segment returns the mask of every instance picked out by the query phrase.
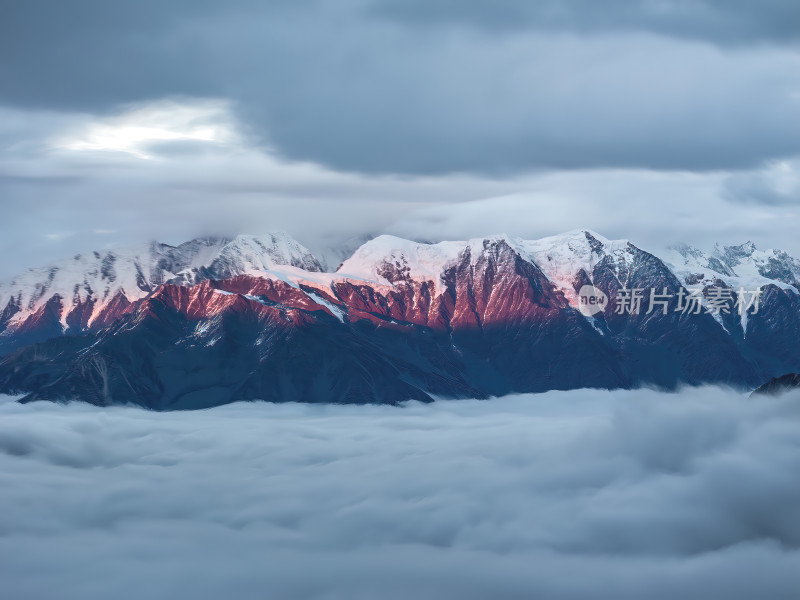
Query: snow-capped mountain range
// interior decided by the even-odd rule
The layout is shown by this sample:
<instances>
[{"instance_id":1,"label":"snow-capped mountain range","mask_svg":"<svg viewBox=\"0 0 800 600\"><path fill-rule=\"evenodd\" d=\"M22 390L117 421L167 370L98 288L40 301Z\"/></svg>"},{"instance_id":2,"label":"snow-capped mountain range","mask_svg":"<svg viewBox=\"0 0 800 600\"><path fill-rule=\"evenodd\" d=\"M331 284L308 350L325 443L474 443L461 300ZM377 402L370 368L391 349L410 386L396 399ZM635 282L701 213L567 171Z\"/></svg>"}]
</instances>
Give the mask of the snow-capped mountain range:
<instances>
[{"instance_id":1,"label":"snow-capped mountain range","mask_svg":"<svg viewBox=\"0 0 800 600\"><path fill-rule=\"evenodd\" d=\"M705 252L687 245L674 248L662 260L625 240L610 240L585 229L537 240L524 240L503 235L430 244L384 235L365 241L331 273L308 250L283 232L226 239L198 238L175 247L156 243L136 250L94 252L27 272L0 287L0 373L0 391L29 393L31 398L82 397L98 403L131 402L158 408L190 408L249 398L316 401L389 401L436 396L471 396L572 387L628 387L645 383L665 386L712 381L754 387L766 379L800 367L795 340L800 331L800 261L779 250L759 251L750 243ZM684 315L672 298L669 313L617 314L610 305L593 317L580 313L578 290L591 283L615 300L624 288L665 289L725 287L735 299L742 289L761 289L761 311L747 316L734 313Z\"/></svg>"},{"instance_id":2,"label":"snow-capped mountain range","mask_svg":"<svg viewBox=\"0 0 800 600\"><path fill-rule=\"evenodd\" d=\"M9 315L4 326L19 322L57 297L62 301L61 319L65 329L67 316L82 303L93 301L96 315L118 295L131 303L145 297L163 283L190 285L207 280L221 280L243 275L299 281L307 279L328 282L340 278L360 279L368 283L392 286L395 281L433 281L437 295L443 291L443 273L464 251L477 258L485 241L502 241L543 271L576 307L577 297L573 284L580 271L591 273L600 260L612 255L618 267L624 268L635 247L626 240L611 241L589 230L577 230L560 235L534 240L524 240L503 235L468 240L425 244L387 235L365 240L349 257L341 257L335 276L310 276L306 273L323 273L323 265L310 251L284 232L275 232L260 236L240 235L234 238L199 238L174 246L154 242L144 248L109 250L76 256L45 267L31 269L7 282L0 283L0 305ZM716 247L709 253L688 245L675 246L662 260L686 286L702 286L722 282L732 288L757 288L772 284L784 288L800 289L800 261L780 250L759 251L749 242L738 246ZM338 260L331 250L332 262Z\"/></svg>"},{"instance_id":3,"label":"snow-capped mountain range","mask_svg":"<svg viewBox=\"0 0 800 600\"><path fill-rule=\"evenodd\" d=\"M154 242L144 248L97 251L90 254L80 254L46 267L31 269L8 282L0 283L0 305L5 309L0 318L0 331L20 323L55 299L61 303L60 320L64 329L68 329L68 318L72 312L90 302L93 310L86 323L90 325L113 301L133 302L145 297L160 285L167 283L190 285L209 279L227 279L238 275L249 274L269 277L274 275L272 268L289 266L308 271L322 271L322 266L310 252L287 234L277 232L260 236L240 235L232 239L218 238L197 238L176 247Z\"/></svg>"}]
</instances>

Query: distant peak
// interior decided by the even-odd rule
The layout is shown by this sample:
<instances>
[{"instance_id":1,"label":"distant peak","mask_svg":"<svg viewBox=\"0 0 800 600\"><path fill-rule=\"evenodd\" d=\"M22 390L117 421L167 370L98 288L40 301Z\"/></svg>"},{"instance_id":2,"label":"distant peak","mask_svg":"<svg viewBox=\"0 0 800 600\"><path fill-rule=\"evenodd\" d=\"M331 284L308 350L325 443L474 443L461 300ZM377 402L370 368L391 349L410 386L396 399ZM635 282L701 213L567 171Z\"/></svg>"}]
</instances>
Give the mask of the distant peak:
<instances>
[{"instance_id":1,"label":"distant peak","mask_svg":"<svg viewBox=\"0 0 800 600\"><path fill-rule=\"evenodd\" d=\"M696 247L686 243L677 243L670 246L666 249L676 252L685 259L692 258L697 260L705 257L705 253L703 251Z\"/></svg>"},{"instance_id":2,"label":"distant peak","mask_svg":"<svg viewBox=\"0 0 800 600\"><path fill-rule=\"evenodd\" d=\"M748 256L752 254L756 249L755 245L752 241L748 241L742 244L730 246L726 246L724 250L732 254L744 256Z\"/></svg>"}]
</instances>

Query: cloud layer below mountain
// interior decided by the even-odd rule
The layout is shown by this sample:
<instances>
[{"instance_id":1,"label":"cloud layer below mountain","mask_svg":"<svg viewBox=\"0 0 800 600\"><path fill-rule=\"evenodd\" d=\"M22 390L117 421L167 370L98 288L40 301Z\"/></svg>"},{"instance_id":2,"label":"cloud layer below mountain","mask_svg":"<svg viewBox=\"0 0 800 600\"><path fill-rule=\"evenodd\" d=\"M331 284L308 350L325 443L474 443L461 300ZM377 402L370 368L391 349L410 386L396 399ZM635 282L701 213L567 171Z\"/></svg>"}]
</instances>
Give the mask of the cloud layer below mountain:
<instances>
[{"instance_id":1,"label":"cloud layer below mountain","mask_svg":"<svg viewBox=\"0 0 800 600\"><path fill-rule=\"evenodd\" d=\"M668 395L652 391L578 391L507 397L488 401L444 401L428 405L346 407L244 403L204 411L160 414L127 408L99 409L85 405L17 404L8 399L0 405L0 569L4 598L283 598L358 599L457 598L794 598L800 582L800 396L749 400L725 389L701 388Z\"/></svg>"}]
</instances>

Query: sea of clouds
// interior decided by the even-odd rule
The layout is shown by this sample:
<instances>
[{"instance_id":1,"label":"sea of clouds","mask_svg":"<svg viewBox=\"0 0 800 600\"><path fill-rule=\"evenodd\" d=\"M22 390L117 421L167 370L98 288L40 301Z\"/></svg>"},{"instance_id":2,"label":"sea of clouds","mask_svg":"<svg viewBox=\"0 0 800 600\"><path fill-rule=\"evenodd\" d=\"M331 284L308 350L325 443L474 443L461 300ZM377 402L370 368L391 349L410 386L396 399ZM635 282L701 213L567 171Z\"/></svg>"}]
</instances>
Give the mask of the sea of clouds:
<instances>
[{"instance_id":1,"label":"sea of clouds","mask_svg":"<svg viewBox=\"0 0 800 600\"><path fill-rule=\"evenodd\" d=\"M607 392L587 390L513 396L485 401L444 401L395 407L242 403L196 412L156 413L134 408L97 408L79 403L21 405L6 397L0 403L0 592L4 600L161 598L290 600L527 599L796 599L800 588L800 395L755 399L721 388L699 388L668 394L648 390Z\"/></svg>"}]
</instances>

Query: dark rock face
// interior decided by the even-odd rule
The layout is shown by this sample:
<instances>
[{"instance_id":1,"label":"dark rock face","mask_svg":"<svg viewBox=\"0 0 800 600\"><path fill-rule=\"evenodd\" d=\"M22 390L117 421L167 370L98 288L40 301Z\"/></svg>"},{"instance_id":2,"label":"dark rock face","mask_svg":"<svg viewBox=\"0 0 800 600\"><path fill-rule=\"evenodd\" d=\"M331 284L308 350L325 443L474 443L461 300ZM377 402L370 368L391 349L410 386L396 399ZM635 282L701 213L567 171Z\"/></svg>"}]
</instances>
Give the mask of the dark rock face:
<instances>
[{"instance_id":1,"label":"dark rock face","mask_svg":"<svg viewBox=\"0 0 800 600\"><path fill-rule=\"evenodd\" d=\"M800 298L791 290L767 285L759 314L751 316L745 333L739 315L686 314L675 310L681 283L662 261L630 244L617 254L606 253L602 242L586 233L589 250L597 260L590 272L582 268L571 281L576 293L584 285L600 286L615 301L625 288L653 288L673 294L664 310L646 311L646 302L638 314L618 313L610 303L590 320L576 310L560 289L523 250L500 238L469 246L443 267L438 281L413 278L407 264L386 262L378 267L390 287L363 280L331 277L328 285L247 275L158 284L145 297L130 302L123 294L106 302L98 313L92 300L74 307L62 324L60 302L48 303L5 339L8 349L0 360L0 393L27 393L26 400L65 400L77 398L100 405L131 403L158 410L202 408L242 400L360 403L394 403L409 399L428 401L435 397L485 397L507 393L583 387L614 388L653 385L669 389L684 384L721 383L749 389L780 373L800 370Z\"/></svg>"},{"instance_id":2,"label":"dark rock face","mask_svg":"<svg viewBox=\"0 0 800 600\"><path fill-rule=\"evenodd\" d=\"M791 373L773 378L768 381L753 391L753 395L778 395L790 391L800 389L800 374L796 373Z\"/></svg>"},{"instance_id":3,"label":"dark rock face","mask_svg":"<svg viewBox=\"0 0 800 600\"><path fill-rule=\"evenodd\" d=\"M593 282L609 292L614 302L609 304L603 316L604 324L620 350L622 364L628 365L635 384L653 384L667 388L674 388L680 384L721 383L737 385L752 385L756 379L748 373L754 368L742 355L734 337L725 331L709 313L685 314L677 310L677 295L682 285L661 261L648 253L635 249L631 263L620 275L616 274L609 261L603 261L594 269ZM616 303L622 285L620 280L625 281L627 288L653 289L671 294L665 315L662 308L648 312L649 298L644 299L642 307L638 314L617 314L611 307Z\"/></svg>"},{"instance_id":4,"label":"dark rock face","mask_svg":"<svg viewBox=\"0 0 800 600\"><path fill-rule=\"evenodd\" d=\"M36 311L28 315L22 323L14 332L14 336L6 336L0 335L0 354L4 354L14 349L53 338L63 333L60 321L62 302L61 296L55 295Z\"/></svg>"}]
</instances>

